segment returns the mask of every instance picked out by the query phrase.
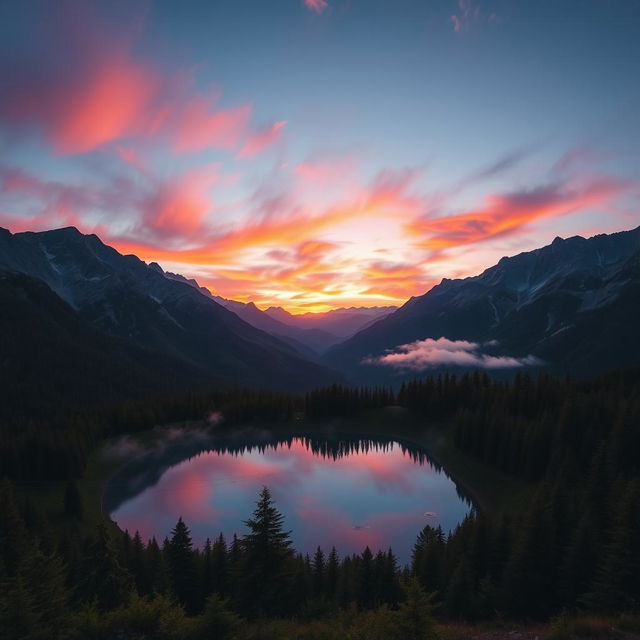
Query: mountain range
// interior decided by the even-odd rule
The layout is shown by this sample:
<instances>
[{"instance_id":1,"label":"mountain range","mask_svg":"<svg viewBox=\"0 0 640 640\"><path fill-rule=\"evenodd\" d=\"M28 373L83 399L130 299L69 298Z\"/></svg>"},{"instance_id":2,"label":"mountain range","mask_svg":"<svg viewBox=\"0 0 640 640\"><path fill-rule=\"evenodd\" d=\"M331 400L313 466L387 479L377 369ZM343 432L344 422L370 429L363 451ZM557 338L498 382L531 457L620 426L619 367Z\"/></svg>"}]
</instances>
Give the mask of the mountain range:
<instances>
[{"instance_id":1,"label":"mountain range","mask_svg":"<svg viewBox=\"0 0 640 640\"><path fill-rule=\"evenodd\" d=\"M347 338L397 309L395 306L338 308L325 312L294 315L279 307L270 307L264 311L258 308L253 302L245 303L214 295L205 287L200 286L195 279L188 279L179 274L164 272L156 262L149 265L172 279L187 283L235 314L246 322L283 340L311 359L315 359L329 348Z\"/></svg>"},{"instance_id":2,"label":"mountain range","mask_svg":"<svg viewBox=\"0 0 640 640\"><path fill-rule=\"evenodd\" d=\"M360 382L386 382L411 377L427 368L451 369L457 355L461 363L469 362L468 368L543 369L576 377L584 377L611 369L640 364L638 333L640 325L640 227L634 230L591 237L557 238L548 246L501 260L479 275L461 279L445 279L422 296L412 298L396 311L329 350L322 361L344 372L350 380Z\"/></svg>"},{"instance_id":3,"label":"mountain range","mask_svg":"<svg viewBox=\"0 0 640 640\"><path fill-rule=\"evenodd\" d=\"M93 336L96 344L100 343L106 353L113 353L112 369L127 369L131 358L139 362L154 361L154 380L162 371L165 378L180 378L185 386L191 386L194 379L206 383L299 390L340 380L339 374L309 360L290 344L252 326L189 283L167 276L158 265L148 265L133 255L122 255L93 235L85 235L70 227L51 231L15 233L0 228L0 268L5 276L0 281L0 295L10 300L26 296L32 300L31 310L43 320L37 331L56 336L63 325L65 331L86 337ZM19 324L34 319L15 317L12 322L8 316L3 318L5 336L22 335ZM67 344L53 342L51 349L59 348L59 353L52 354L52 361L65 361ZM25 294L18 291L22 284ZM125 352L128 358L118 358ZM54 365L48 371L58 370Z\"/></svg>"},{"instance_id":4,"label":"mountain range","mask_svg":"<svg viewBox=\"0 0 640 640\"><path fill-rule=\"evenodd\" d=\"M9 382L27 378L46 395L72 398L134 395L138 392L161 393L197 387L244 386L298 391L335 382L391 384L431 372L484 368L509 376L516 370L547 371L579 377L640 364L637 330L640 313L640 229L589 238L557 238L548 246L503 259L476 277L443 281L397 309L390 307L337 309L323 314L294 315L276 306L261 311L256 305L218 297L196 282L106 246L99 238L70 227L51 231L15 233L0 228L0 374L10 387L13 401L25 393Z\"/></svg>"}]
</instances>

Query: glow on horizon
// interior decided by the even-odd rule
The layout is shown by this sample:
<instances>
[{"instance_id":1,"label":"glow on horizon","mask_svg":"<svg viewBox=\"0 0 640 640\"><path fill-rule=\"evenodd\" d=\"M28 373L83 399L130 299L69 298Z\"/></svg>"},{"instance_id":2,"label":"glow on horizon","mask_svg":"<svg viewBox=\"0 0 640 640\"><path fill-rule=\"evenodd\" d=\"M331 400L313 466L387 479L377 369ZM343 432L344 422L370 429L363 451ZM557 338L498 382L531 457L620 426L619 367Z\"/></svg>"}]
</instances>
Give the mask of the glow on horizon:
<instances>
[{"instance_id":1,"label":"glow on horizon","mask_svg":"<svg viewBox=\"0 0 640 640\"><path fill-rule=\"evenodd\" d=\"M532 112L521 131L507 136L499 121L482 136L456 118L458 84L474 82L471 58L465 58L459 83L453 86L447 74L430 77L423 91L411 80L404 91L381 96L376 88L397 82L397 68L381 58L375 82L364 83L378 53L373 45L356 76L364 99L353 107L350 83L361 46L339 30L356 30L361 20L376 19L375 28L386 23L345 2L300 1L272 18L301 34L282 58L277 40L242 46L231 37L224 45L239 54L220 61L192 23L193 43L172 22L185 17L165 2L106 4L65 0L58 12L39 4L40 24L21 2L9 2L2 8L23 38L5 39L6 63L0 63L3 97L0 107L0 224L15 232L73 225L122 251L195 279L217 295L266 307L279 305L294 313L327 311L336 307L398 305L428 290L442 278L473 275L505 256L547 244L557 235L590 234L634 227L640 223L638 153L629 124L618 133L624 140L606 147L568 133L550 143L547 125ZM415 44L448 54L453 68L463 46L476 47L496 65L504 63L499 44L517 24L516 16L501 15L492 1L449 3L431 16L432 40ZM348 51L343 70L330 58L313 57L315 68L304 67L307 38ZM243 46L252 56L263 55L276 66L269 78L243 81ZM467 108L469 117L495 117L491 92L481 93L469 88L469 98L487 105ZM420 113L438 91L443 110L436 134ZM401 69L416 64L400 38L392 43ZM193 15L216 11L233 22L235 8L224 3L217 8L198 6ZM310 85L303 91L295 89L300 80L291 57L298 53ZM582 113L571 112L561 123L567 131L574 120L591 118L588 104ZM216 77L237 68L227 90ZM425 6L406 0L406 10L420 16ZM37 36L37 44L30 49L21 44ZM416 144L424 136L432 146ZM482 153L474 151L480 138Z\"/></svg>"}]
</instances>

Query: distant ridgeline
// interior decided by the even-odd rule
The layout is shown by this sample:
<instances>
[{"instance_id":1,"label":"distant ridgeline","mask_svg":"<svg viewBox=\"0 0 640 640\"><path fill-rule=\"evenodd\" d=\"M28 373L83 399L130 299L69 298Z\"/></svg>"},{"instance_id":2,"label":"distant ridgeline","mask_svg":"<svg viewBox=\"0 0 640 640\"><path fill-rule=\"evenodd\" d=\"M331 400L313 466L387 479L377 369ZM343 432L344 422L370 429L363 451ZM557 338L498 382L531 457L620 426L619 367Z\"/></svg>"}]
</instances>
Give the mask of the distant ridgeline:
<instances>
[{"instance_id":1,"label":"distant ridgeline","mask_svg":"<svg viewBox=\"0 0 640 640\"><path fill-rule=\"evenodd\" d=\"M640 342L637 338L637 327L640 316L640 227L630 231L599 235L586 239L581 237L557 238L548 246L503 259L479 275L460 279L445 279L423 295L411 298L402 307L328 350L322 361L343 372L350 380L363 384L387 384L413 379L421 368L448 370L485 368L505 377L522 366L535 373L541 371L584 378L623 368L640 366ZM440 349L437 341L445 338L449 342Z\"/></svg>"},{"instance_id":2,"label":"distant ridgeline","mask_svg":"<svg viewBox=\"0 0 640 640\"><path fill-rule=\"evenodd\" d=\"M118 607L137 606L130 593L153 596L158 607L168 606L162 597L172 597L192 615L212 615L211 606L222 607L218 614L256 617L305 615L305 620L323 618L353 602L359 611L382 616L380 606L387 604L392 610L420 597L424 612L429 607L424 592L432 592L440 617L469 620L496 618L546 619L564 610L611 613L638 612L640 600L640 446L640 371L629 371L586 382L520 375L510 382L498 382L483 374L432 378L405 385L396 393L387 389L352 389L335 385L300 396L241 392L185 398L181 401L125 407L107 417L102 416L91 437L77 444L83 430L81 419L91 424L91 414L44 431L56 434L59 451L46 451L47 438L3 450L3 467L24 478L31 474L27 446L40 446L38 476L63 476L66 451L75 450L78 458L66 468L68 473L81 473L83 452L108 428L109 433L147 427L159 421L206 415L213 409L228 413L231 422L249 420L280 420L285 426L304 410L308 419L326 420L396 403L416 414L415 434L445 429L460 450L486 465L531 483L531 499L503 514L474 512L451 535L427 525L417 538L408 575L415 577L417 593L401 579L393 554L365 549L361 555L342 558L326 549L311 561L275 546L274 572L259 579L268 592L249 601L245 596L257 588L250 554L251 544L219 539L200 552L191 545L187 522L176 525L172 539L161 544L125 534L113 540L104 530L86 540L78 529L65 529L61 540L28 505L19 513L12 507L11 488L5 486L0 503L0 540L4 540L0 576L9 582L21 574L23 595L36 601L42 591L42 575L31 570L29 551L13 549L20 539L57 576L71 576L80 589L58 593L60 615L93 600L99 603L105 625ZM103 593L97 575L96 558L108 558L102 566L113 592ZM72 495L66 502L71 522L81 510ZM281 522L270 532L283 532L287 524ZM211 596L230 599L224 607ZM50 467L43 461L62 455Z\"/></svg>"}]
</instances>

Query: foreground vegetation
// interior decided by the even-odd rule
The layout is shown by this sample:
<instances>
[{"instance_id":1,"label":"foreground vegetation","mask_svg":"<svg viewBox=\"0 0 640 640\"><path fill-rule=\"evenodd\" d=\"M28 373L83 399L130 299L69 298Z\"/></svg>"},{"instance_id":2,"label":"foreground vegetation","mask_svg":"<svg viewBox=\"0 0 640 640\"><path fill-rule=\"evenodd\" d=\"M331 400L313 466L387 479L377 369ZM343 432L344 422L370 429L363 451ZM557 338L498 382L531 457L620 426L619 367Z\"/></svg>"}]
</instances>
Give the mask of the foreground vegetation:
<instances>
[{"instance_id":1,"label":"foreground vegetation","mask_svg":"<svg viewBox=\"0 0 640 640\"><path fill-rule=\"evenodd\" d=\"M414 431L407 436L425 441L435 433L447 436L449 452L475 461L477 476L484 467L527 488L527 503L504 502L501 509L479 509L450 534L428 526L418 536L408 569L399 569L392 551L365 550L357 556L340 558L335 550L319 550L312 559L295 555L267 493L262 496L244 539L215 539L201 551L192 548L187 523L178 522L169 541L149 541L85 523L94 506L85 504L73 478L66 483L63 519L53 528L35 503L15 498L11 483L5 482L0 497L0 625L6 638L122 637L127 638L372 638L484 637L467 624L491 624L494 630L506 620L555 621L540 632L556 637L626 637L637 630L640 601L640 395L640 375L629 373L580 384L543 377L536 381L520 375L512 383L496 382L483 375L431 379L404 386L398 391L333 387L313 392L303 399L280 394L229 392L140 404L119 410L87 412L66 425L62 417L48 419L49 432L38 441L43 453L54 440L64 455L55 459L57 448L37 458L38 465L30 467L20 439L3 451L10 475L19 480L60 476L70 455L74 457L66 471L82 476L90 441L132 426L143 429L156 422L201 417L213 411L223 412L229 426L250 421L279 422L286 427L303 413L306 420L340 420L392 405L402 406L414 417L402 427ZM79 424L95 420L87 435ZM41 434L33 422L31 434L37 439Z\"/></svg>"}]
</instances>

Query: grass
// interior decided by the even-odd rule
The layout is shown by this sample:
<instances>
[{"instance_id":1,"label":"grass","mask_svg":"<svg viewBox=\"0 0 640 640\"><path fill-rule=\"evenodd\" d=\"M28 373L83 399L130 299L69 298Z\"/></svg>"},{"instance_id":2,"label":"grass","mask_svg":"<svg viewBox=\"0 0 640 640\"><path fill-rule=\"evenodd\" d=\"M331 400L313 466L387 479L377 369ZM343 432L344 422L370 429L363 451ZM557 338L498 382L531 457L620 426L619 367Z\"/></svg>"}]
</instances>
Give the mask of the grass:
<instances>
[{"instance_id":1,"label":"grass","mask_svg":"<svg viewBox=\"0 0 640 640\"><path fill-rule=\"evenodd\" d=\"M547 640L609 639L628 639L640 637L640 615L624 614L614 617L608 617L588 615L563 614L554 620L550 626Z\"/></svg>"}]
</instances>

